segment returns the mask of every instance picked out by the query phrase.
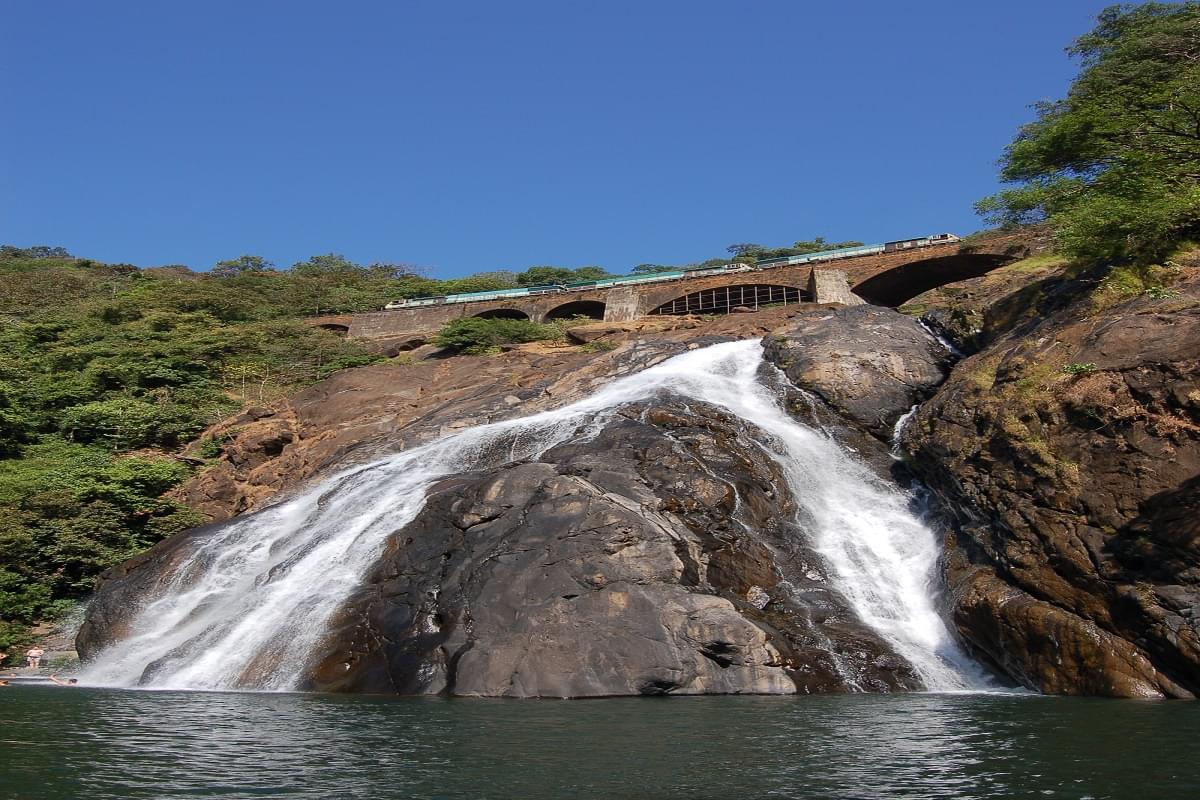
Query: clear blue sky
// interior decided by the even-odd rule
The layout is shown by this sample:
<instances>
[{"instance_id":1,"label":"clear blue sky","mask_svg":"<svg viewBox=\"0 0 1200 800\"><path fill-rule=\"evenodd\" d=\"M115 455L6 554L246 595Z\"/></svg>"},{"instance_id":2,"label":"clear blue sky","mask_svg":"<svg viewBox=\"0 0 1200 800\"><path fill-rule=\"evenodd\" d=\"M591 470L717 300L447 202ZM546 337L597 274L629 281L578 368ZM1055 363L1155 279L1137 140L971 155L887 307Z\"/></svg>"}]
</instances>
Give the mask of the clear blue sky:
<instances>
[{"instance_id":1,"label":"clear blue sky","mask_svg":"<svg viewBox=\"0 0 1200 800\"><path fill-rule=\"evenodd\" d=\"M331 250L360 262L387 261L425 265L437 277L536 264L599 264L618 272L643 262L678 263L719 256L729 243L750 241L777 246L815 235L876 241L946 230L965 233L981 227L971 203L995 188L995 161L1035 100L1061 96L1076 69L1063 51L1108 1L1054 0L816 3L786 0L388 2L0 0L0 243L61 245L83 256L144 266L181 263L200 269L244 253L260 254L283 266Z\"/></svg>"}]
</instances>

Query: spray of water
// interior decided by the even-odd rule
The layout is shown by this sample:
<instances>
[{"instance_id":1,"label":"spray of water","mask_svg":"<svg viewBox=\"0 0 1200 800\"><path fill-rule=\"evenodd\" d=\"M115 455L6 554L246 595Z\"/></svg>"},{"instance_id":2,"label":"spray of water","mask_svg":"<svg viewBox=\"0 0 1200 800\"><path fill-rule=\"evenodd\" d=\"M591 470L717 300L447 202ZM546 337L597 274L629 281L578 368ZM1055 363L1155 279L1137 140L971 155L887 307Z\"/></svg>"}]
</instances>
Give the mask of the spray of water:
<instances>
[{"instance_id":1,"label":"spray of water","mask_svg":"<svg viewBox=\"0 0 1200 800\"><path fill-rule=\"evenodd\" d=\"M377 560L388 536L419 514L429 486L441 476L533 457L560 443L595 434L619 407L666 392L721 406L756 427L767 437L767 452L780 464L799 504L809 535L854 611L910 663L930 691L970 690L982 681L937 614L933 598L938 547L933 533L908 509L907 498L855 462L830 438L791 419L757 377L762 363L760 343L745 340L692 351L612 383L591 396L567 406L520 419L480 426L336 475L297 496L254 515L232 521L195 547L162 590L144 600L126 637L99 655L84 673L84 681L100 685L287 690L299 685L330 620Z\"/></svg>"}]
</instances>

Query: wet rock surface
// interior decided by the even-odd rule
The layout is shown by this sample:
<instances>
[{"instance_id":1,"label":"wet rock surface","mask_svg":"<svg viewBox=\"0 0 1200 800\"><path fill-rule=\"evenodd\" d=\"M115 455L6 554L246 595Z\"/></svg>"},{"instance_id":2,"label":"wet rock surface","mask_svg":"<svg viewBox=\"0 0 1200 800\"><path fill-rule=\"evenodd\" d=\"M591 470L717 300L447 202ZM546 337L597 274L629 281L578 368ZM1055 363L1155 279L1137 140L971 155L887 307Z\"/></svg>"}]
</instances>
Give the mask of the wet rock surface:
<instances>
[{"instance_id":1,"label":"wet rock surface","mask_svg":"<svg viewBox=\"0 0 1200 800\"><path fill-rule=\"evenodd\" d=\"M421 515L393 537L379 566L333 628L328 655L314 670L311 689L473 695L581 697L630 694L779 693L912 688L919 682L886 644L857 621L826 579L819 559L806 547L784 479L742 422L708 406L665 402L629 407L592 440L555 447L537 461L456 476L435 486Z\"/></svg>"},{"instance_id":2,"label":"wet rock surface","mask_svg":"<svg viewBox=\"0 0 1200 800\"><path fill-rule=\"evenodd\" d=\"M1185 698L1200 692L1200 532L1197 521L1197 476L1200 468L1200 270L1192 266L1168 292L1144 295L1109 306L1099 305L1080 280L1052 280L1005 299L1005 323L989 335L994 342L956 367L953 375L905 431L912 463L956 517L958 533L948 545L946 575L958 630L979 652L1028 686L1056 693Z\"/></svg>"},{"instance_id":3,"label":"wet rock surface","mask_svg":"<svg viewBox=\"0 0 1200 800\"><path fill-rule=\"evenodd\" d=\"M763 340L767 359L780 368L796 386L814 393L836 411L880 438L889 438L898 419L930 394L948 376L951 353L915 320L880 306L833 307L825 311L798 316Z\"/></svg>"}]
</instances>

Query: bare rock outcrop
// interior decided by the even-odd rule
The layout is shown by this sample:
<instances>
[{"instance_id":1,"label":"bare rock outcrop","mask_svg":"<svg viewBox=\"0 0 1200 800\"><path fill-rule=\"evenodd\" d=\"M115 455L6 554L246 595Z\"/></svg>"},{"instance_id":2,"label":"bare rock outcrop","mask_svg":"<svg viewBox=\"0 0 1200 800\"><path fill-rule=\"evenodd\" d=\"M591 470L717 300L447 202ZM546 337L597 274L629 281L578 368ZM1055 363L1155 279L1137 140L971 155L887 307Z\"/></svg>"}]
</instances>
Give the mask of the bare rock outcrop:
<instances>
[{"instance_id":1,"label":"bare rock outcrop","mask_svg":"<svg viewBox=\"0 0 1200 800\"><path fill-rule=\"evenodd\" d=\"M931 393L948 376L951 353L914 319L879 306L832 307L821 312L799 315L764 339L766 358L780 368L796 386L816 394L833 409L878 437L889 438L898 419Z\"/></svg>"},{"instance_id":2,"label":"bare rock outcrop","mask_svg":"<svg viewBox=\"0 0 1200 800\"><path fill-rule=\"evenodd\" d=\"M621 375L630 374L694 347L731 339L760 336L810 308L792 306L746 315L731 315L711 320L669 316L625 325L596 324L586 336L588 342L601 340L615 349L530 344L496 356L461 356L420 360L405 352L392 361L343 371L287 399L228 418L206 431L204 438L220 444L220 454L213 465L175 491L175 498L217 520L252 511L318 475L338 466L362 462L462 428L527 415L569 403Z\"/></svg>"},{"instance_id":3,"label":"bare rock outcrop","mask_svg":"<svg viewBox=\"0 0 1200 800\"><path fill-rule=\"evenodd\" d=\"M805 545L804 532L792 521L794 505L772 461L763 459L744 423L714 408L668 402L630 407L594 439L554 447L535 462L456 476L437 484L419 517L395 535L377 569L334 627L328 654L314 671L312 689L474 695L578 697L633 694L780 693L910 688L918 684L910 669L877 636L860 624L824 578L820 561Z\"/></svg>"},{"instance_id":4,"label":"bare rock outcrop","mask_svg":"<svg viewBox=\"0 0 1200 800\"><path fill-rule=\"evenodd\" d=\"M922 407L904 437L914 466L956 516L958 534L949 545L946 571L955 620L962 635L981 653L1028 686L1055 693L1187 697L1200 692L1200 536L1196 512L1200 451L1200 268L1184 269L1170 290L1149 292L1118 302L1093 290L1097 275L1056 278L1021 290L1006 306L1023 305L980 353L960 363L938 394Z\"/></svg>"}]
</instances>

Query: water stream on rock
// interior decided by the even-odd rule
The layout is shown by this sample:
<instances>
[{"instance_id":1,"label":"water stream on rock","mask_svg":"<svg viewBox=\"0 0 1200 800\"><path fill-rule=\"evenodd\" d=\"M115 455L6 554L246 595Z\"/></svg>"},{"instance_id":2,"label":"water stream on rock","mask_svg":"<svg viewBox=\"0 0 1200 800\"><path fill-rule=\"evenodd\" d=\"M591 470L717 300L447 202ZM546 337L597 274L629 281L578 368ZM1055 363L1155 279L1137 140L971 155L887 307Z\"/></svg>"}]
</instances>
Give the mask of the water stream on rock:
<instances>
[{"instance_id":1,"label":"water stream on rock","mask_svg":"<svg viewBox=\"0 0 1200 800\"><path fill-rule=\"evenodd\" d=\"M695 350L614 382L589 397L559 409L477 427L338 474L285 501L217 528L179 563L168 584L144 601L125 638L99 655L80 677L89 684L211 689L238 688L289 690L300 685L330 620L376 562L389 535L416 517L434 480L456 473L534 457L559 443L596 434L619 407L667 392L722 407L766 434L766 452L780 464L800 506L805 530L855 612L913 666L927 688L938 692L982 688L985 680L961 651L935 609L935 567L939 551L935 535L909 510L907 498L856 462L831 438L790 418L759 376L764 364L758 341L741 341Z\"/></svg>"},{"instance_id":2,"label":"water stream on rock","mask_svg":"<svg viewBox=\"0 0 1200 800\"><path fill-rule=\"evenodd\" d=\"M902 437L905 427L916 414L920 406L914 403L909 410L899 417L893 427L892 437L891 435L889 453L894 460L903 460L904 454L902 443Z\"/></svg>"}]
</instances>

